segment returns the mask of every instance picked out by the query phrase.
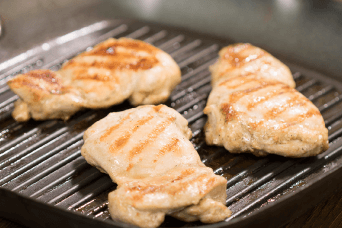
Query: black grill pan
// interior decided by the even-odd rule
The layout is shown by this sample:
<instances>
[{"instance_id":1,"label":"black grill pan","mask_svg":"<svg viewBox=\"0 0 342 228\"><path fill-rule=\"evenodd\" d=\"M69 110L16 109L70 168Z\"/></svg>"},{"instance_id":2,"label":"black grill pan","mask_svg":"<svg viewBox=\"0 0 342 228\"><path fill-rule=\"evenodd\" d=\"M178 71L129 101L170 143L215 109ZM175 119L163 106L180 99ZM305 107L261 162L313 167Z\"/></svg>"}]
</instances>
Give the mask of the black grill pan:
<instances>
[{"instance_id":1,"label":"black grill pan","mask_svg":"<svg viewBox=\"0 0 342 228\"><path fill-rule=\"evenodd\" d=\"M296 89L305 95L318 107L322 114L329 132L330 149L317 157L296 159L286 158L271 155L263 158L258 158L248 154L229 154L224 148L207 146L204 141L203 127L206 121L203 109L211 89L208 67L216 61L219 49L233 42L207 35L156 24L129 20L114 20L100 22L49 41L31 50L24 59L14 58L7 68L0 73L0 215L27 226L35 227L124 227L129 225L111 220L107 206L107 195L117 187L109 177L87 164L80 154L83 132L91 125L111 112L124 110L132 107L126 102L108 109L92 110L85 110L76 114L69 121L51 120L38 122L31 120L25 123L18 123L13 120L10 114L13 109L13 102L19 98L9 90L6 81L17 74L40 68L58 69L64 61L110 37L130 37L146 41L169 53L181 67L182 81L173 92L166 104L181 113L188 121L193 134L192 142L204 163L213 169L215 173L228 178L226 204L233 212L232 217L223 222L207 225L199 222L185 223L167 216L161 227L253 227L257 226L276 227L290 221L321 200L334 190L341 187L338 178L342 171L342 111L342 84L328 77L291 63L281 58L290 68L297 85Z\"/></svg>"}]
</instances>

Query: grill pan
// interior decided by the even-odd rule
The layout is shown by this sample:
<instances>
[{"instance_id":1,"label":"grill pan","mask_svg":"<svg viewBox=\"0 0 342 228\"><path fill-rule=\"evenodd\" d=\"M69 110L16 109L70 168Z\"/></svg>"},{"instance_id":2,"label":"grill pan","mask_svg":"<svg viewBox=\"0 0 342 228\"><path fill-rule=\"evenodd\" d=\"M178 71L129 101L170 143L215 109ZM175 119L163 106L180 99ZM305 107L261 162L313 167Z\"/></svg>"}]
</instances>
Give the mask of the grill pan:
<instances>
[{"instance_id":1,"label":"grill pan","mask_svg":"<svg viewBox=\"0 0 342 228\"><path fill-rule=\"evenodd\" d=\"M297 85L296 89L305 95L318 107L322 114L329 132L330 149L317 157L296 159L285 158L272 155L262 158L247 154L229 154L224 148L205 145L203 127L206 121L203 109L211 89L208 67L217 60L219 49L233 42L207 35L156 24L131 20L102 21L49 41L25 53L25 59L15 58L0 65L4 66L0 76L0 215L7 218L30 227L125 227L130 226L111 219L107 207L107 195L117 187L108 176L87 164L80 154L80 149L83 144L83 132L95 122L111 112L124 110L132 107L126 102L108 109L90 110L81 111L65 122L59 120L15 122L10 115L13 109L13 103L18 97L8 89L6 81L19 73L24 73L33 69L46 68L57 70L65 61L110 37L129 37L146 41L169 53L177 62L182 72L182 82L176 87L166 105L175 109L186 118L193 133L192 143L205 164L213 169L215 173L228 178L227 191L227 205L233 212L232 216L225 221L216 224L208 225L199 222L185 223L167 216L161 227L200 227L254 227L258 225L273 227L281 225L299 215L322 199L335 189L341 187L338 178L341 174L342 158L342 112L342 84L318 73L290 63L283 59L281 60L290 67Z\"/></svg>"}]
</instances>

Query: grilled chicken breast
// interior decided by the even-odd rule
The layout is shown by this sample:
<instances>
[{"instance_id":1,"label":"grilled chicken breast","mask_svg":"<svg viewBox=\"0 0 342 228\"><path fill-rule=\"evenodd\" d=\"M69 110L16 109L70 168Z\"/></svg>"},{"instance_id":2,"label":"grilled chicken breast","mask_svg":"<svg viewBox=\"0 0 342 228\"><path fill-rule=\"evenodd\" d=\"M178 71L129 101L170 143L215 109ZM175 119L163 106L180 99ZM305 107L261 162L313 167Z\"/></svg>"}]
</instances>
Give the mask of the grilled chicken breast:
<instances>
[{"instance_id":1,"label":"grilled chicken breast","mask_svg":"<svg viewBox=\"0 0 342 228\"><path fill-rule=\"evenodd\" d=\"M286 78L281 76L272 79L268 71L264 77L264 71L245 73L238 75L229 75L231 71L237 71L232 68L216 82L210 95L204 113L208 115L208 121L205 127L206 144L213 145L224 146L229 152L234 153L250 152L258 156L263 156L269 154L276 154L291 157L303 157L316 155L328 149L328 131L325 127L324 121L318 109L306 98L287 83L283 83L279 78ZM213 67L213 80L215 80L216 69L218 63ZM219 63L223 63L222 58L227 58L227 56L221 56ZM245 62L248 61L240 57L239 61ZM225 50L234 48L234 46L222 49ZM258 69L262 69L261 65Z\"/></svg>"},{"instance_id":2,"label":"grilled chicken breast","mask_svg":"<svg viewBox=\"0 0 342 228\"><path fill-rule=\"evenodd\" d=\"M239 44L230 45L220 50L219 55L219 60L209 68L212 74L212 84L214 85L220 81L233 77L240 76L248 75L252 74L260 76L266 79L277 80L293 88L295 87L295 83L293 79L292 74L289 68L281 62L266 51L247 43L237 43Z\"/></svg>"},{"instance_id":3,"label":"grilled chicken breast","mask_svg":"<svg viewBox=\"0 0 342 228\"><path fill-rule=\"evenodd\" d=\"M157 104L166 101L174 87L180 82L181 78L180 70L177 64L168 54L157 48L144 42L127 38L111 39L97 45L91 50L80 54L67 62L56 72L48 70L35 70L24 74L18 75L7 82L9 86L20 98L15 105L15 109L12 115L18 121L26 121L31 117L36 120L53 119L57 118L66 120L77 111L83 108L105 108L122 102L128 98L132 105L151 104Z\"/></svg>"},{"instance_id":4,"label":"grilled chicken breast","mask_svg":"<svg viewBox=\"0 0 342 228\"><path fill-rule=\"evenodd\" d=\"M157 227L164 221L165 213L172 216L185 221L193 221L200 220L207 223L218 222L230 216L231 212L225 205L226 195L226 179L213 173L212 169L204 165L201 161L198 154L189 140L192 134L187 125L187 121L176 111L163 105L155 106L148 105L116 113L112 113L89 128L84 135L84 145L80 151L88 163L96 167L101 171L108 174L114 182L118 184L117 189L109 194L109 208L112 218L142 227Z\"/></svg>"}]
</instances>

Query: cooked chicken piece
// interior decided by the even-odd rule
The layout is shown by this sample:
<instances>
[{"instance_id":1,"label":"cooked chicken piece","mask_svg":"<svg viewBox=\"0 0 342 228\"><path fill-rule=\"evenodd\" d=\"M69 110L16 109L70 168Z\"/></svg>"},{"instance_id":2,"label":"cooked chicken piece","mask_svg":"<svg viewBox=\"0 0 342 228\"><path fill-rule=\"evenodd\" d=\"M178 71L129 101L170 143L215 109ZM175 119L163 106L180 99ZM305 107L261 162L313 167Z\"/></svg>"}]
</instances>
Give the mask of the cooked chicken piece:
<instances>
[{"instance_id":1,"label":"cooked chicken piece","mask_svg":"<svg viewBox=\"0 0 342 228\"><path fill-rule=\"evenodd\" d=\"M23 74L19 75L8 81L9 86L20 98L16 103L14 112L12 114L17 121L26 121L31 117L36 120L53 119L57 118L65 120L69 119L71 115L83 108L105 108L122 102L128 98L132 105L151 104L157 104L166 101L174 87L180 82L181 78L180 70L177 64L168 54L157 48L142 41L125 38L115 39L111 38L104 42L97 45L91 50L80 54L63 65L61 69L56 72L48 70L36 70Z\"/></svg>"},{"instance_id":2,"label":"cooked chicken piece","mask_svg":"<svg viewBox=\"0 0 342 228\"><path fill-rule=\"evenodd\" d=\"M198 154L189 140L192 134L187 125L187 121L176 111L163 105L157 106L143 106L116 113L111 113L105 118L97 122L84 133L84 143L81 152L87 162L110 176L112 180L118 184L117 189L109 194L109 208L112 218L142 227L157 227L164 221L165 213L185 221L194 221L199 220L206 223L218 222L230 216L231 212L225 205L226 195L226 179L213 173L212 169L202 163Z\"/></svg>"},{"instance_id":3,"label":"cooked chicken piece","mask_svg":"<svg viewBox=\"0 0 342 228\"><path fill-rule=\"evenodd\" d=\"M247 43L240 43L238 44L230 45L222 49L219 53L219 60L213 65L210 68L212 75L212 84L214 85L225 79L238 76L242 76L252 74L261 76L266 79L277 80L286 84L293 88L295 87L295 83L292 76L291 72L288 67L281 62L266 51Z\"/></svg>"},{"instance_id":4,"label":"cooked chicken piece","mask_svg":"<svg viewBox=\"0 0 342 228\"><path fill-rule=\"evenodd\" d=\"M208 115L208 121L205 127L206 144L213 145L224 146L229 152L234 153L250 152L258 156L263 156L269 154L267 153L291 157L303 157L316 155L328 149L328 131L325 127L324 121L318 109L306 98L300 93L288 85L290 83L285 84L278 79L287 78L281 75L282 70L278 70L269 68L272 72L279 72L275 79L271 79L272 73L257 67L255 62L255 69L259 68L259 72L245 73L238 75L237 71L231 64L227 69L227 77L223 74L221 75L222 79L215 83L212 91L209 97L204 113ZM224 68L223 63L226 56L222 54L226 50L234 49L236 46L229 46L219 53L222 55L218 62L212 67L213 73L213 80L217 80L217 67ZM240 44L236 47L245 47ZM235 72L233 77L230 72Z\"/></svg>"}]
</instances>

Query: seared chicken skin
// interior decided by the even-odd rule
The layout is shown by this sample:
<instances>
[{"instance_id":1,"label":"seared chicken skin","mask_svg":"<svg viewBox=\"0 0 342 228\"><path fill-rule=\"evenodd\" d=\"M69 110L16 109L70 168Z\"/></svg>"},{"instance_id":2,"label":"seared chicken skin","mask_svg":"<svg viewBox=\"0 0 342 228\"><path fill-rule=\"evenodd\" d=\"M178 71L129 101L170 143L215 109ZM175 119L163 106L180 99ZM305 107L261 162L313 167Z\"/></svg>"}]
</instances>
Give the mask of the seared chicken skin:
<instances>
[{"instance_id":1,"label":"seared chicken skin","mask_svg":"<svg viewBox=\"0 0 342 228\"><path fill-rule=\"evenodd\" d=\"M211 68L214 82L214 86L207 103L204 113L208 115L208 121L205 127L206 144L213 145L224 146L229 152L234 153L250 152L258 156L263 156L269 154L276 154L288 157L304 157L316 155L328 149L328 131L325 127L324 121L319 111L309 100L296 90L292 88L292 80L285 80L288 76L284 77L279 75L273 79L269 76L273 74L262 70L256 72L237 74L238 70L230 66L230 70L220 76L221 80L217 78L217 69L223 69L217 64L224 64L223 58L227 58L227 55L220 57L220 60ZM233 45L223 49L224 50L237 48ZM248 61L240 57L239 61L244 62ZM262 65L254 68L263 69ZM254 47L247 45L250 50ZM267 67L274 72L277 70ZM243 57L251 59L248 55ZM230 72L235 72L231 76ZM252 50L248 52L253 54Z\"/></svg>"},{"instance_id":2,"label":"seared chicken skin","mask_svg":"<svg viewBox=\"0 0 342 228\"><path fill-rule=\"evenodd\" d=\"M148 105L116 113L112 113L89 128L84 135L84 145L80 151L88 163L96 167L101 171L108 174L114 182L118 184L117 189L109 194L109 208L112 218L142 227L157 227L163 222L166 214L185 221L193 221L200 220L206 223L218 222L230 216L231 212L225 205L226 195L226 179L213 173L212 169L202 163L198 154L189 140L192 134L187 125L187 121L176 111L163 105L155 106Z\"/></svg>"},{"instance_id":3,"label":"seared chicken skin","mask_svg":"<svg viewBox=\"0 0 342 228\"><path fill-rule=\"evenodd\" d=\"M168 54L157 48L142 41L125 38L115 39L111 38L104 42L97 45L91 50L80 54L67 62L56 72L48 70L35 70L24 74L18 75L7 82L9 86L20 98L15 104L15 109L12 115L18 121L26 121L31 117L36 120L53 119L59 118L65 120L69 119L71 115L83 108L105 108L122 102L128 98L132 105L151 104L157 104L166 101L174 87L181 81L181 75L179 67L176 63Z\"/></svg>"}]
</instances>

